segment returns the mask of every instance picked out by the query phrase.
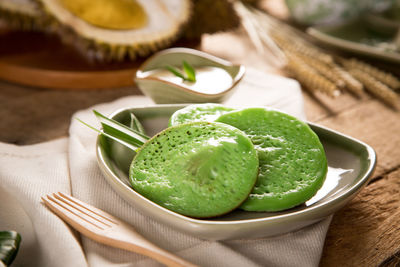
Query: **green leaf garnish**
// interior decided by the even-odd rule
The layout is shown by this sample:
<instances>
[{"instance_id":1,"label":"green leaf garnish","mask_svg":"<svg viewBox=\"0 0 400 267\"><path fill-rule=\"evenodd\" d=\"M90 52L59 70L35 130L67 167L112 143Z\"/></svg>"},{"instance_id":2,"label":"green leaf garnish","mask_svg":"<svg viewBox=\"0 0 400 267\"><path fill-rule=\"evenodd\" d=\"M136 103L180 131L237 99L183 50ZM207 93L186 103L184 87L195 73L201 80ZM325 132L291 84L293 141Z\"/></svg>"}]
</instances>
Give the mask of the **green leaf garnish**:
<instances>
[{"instance_id":1,"label":"green leaf garnish","mask_svg":"<svg viewBox=\"0 0 400 267\"><path fill-rule=\"evenodd\" d=\"M131 118L130 124L130 128L137 131L141 133L145 133L145 129L144 128L140 122L134 114L135 113L130 113L130 120Z\"/></svg>"},{"instance_id":2,"label":"green leaf garnish","mask_svg":"<svg viewBox=\"0 0 400 267\"><path fill-rule=\"evenodd\" d=\"M103 115L97 111L93 110L94 113L102 125L103 127L103 131L107 131L108 129L112 129L117 132L130 136L130 139L134 139L138 140L135 142L138 142L142 144L146 142L150 137L123 124L115 120L109 118ZM106 129L104 128L106 125Z\"/></svg>"},{"instance_id":3,"label":"green leaf garnish","mask_svg":"<svg viewBox=\"0 0 400 267\"><path fill-rule=\"evenodd\" d=\"M21 238L20 234L14 231L1 231L0 234L0 263L2 262L3 263L7 266L11 264L15 258L17 254L20 245L21 239Z\"/></svg>"},{"instance_id":4,"label":"green leaf garnish","mask_svg":"<svg viewBox=\"0 0 400 267\"><path fill-rule=\"evenodd\" d=\"M185 61L183 61L183 70L186 75L185 75L178 70L178 69L174 67L169 65L165 67L165 68L176 76L181 78L185 81L196 82L196 76L194 68L188 63Z\"/></svg>"},{"instance_id":5,"label":"green leaf garnish","mask_svg":"<svg viewBox=\"0 0 400 267\"><path fill-rule=\"evenodd\" d=\"M92 110L100 122L102 126L102 130L97 129L94 127L86 123L79 119L76 119L88 127L105 136L127 147L136 152L150 137L136 130L132 129L125 125L115 120L108 118L95 110Z\"/></svg>"},{"instance_id":6,"label":"green leaf garnish","mask_svg":"<svg viewBox=\"0 0 400 267\"><path fill-rule=\"evenodd\" d=\"M176 76L182 78L184 80L186 80L186 78L179 70L172 66L166 66L166 69L172 73Z\"/></svg>"},{"instance_id":7,"label":"green leaf garnish","mask_svg":"<svg viewBox=\"0 0 400 267\"><path fill-rule=\"evenodd\" d=\"M196 76L194 68L188 63L185 61L183 61L183 69L185 72L187 77L187 81L188 80L192 82L196 82Z\"/></svg>"},{"instance_id":8,"label":"green leaf garnish","mask_svg":"<svg viewBox=\"0 0 400 267\"><path fill-rule=\"evenodd\" d=\"M141 147L136 144L138 143L126 142L119 138L115 137L111 134L109 134L94 127L77 118L77 120L86 126L102 135L103 135L121 144L134 151L137 151L138 147L139 148Z\"/></svg>"}]
</instances>

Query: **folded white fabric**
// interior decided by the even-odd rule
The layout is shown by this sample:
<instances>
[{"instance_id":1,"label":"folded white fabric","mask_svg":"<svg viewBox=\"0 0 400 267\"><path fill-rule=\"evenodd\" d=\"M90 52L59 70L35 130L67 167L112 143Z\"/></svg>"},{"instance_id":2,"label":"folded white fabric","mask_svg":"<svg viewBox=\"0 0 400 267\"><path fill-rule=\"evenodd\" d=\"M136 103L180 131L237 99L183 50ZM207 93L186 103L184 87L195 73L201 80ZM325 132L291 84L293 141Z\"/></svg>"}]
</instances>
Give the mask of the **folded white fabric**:
<instances>
[{"instance_id":1,"label":"folded white fabric","mask_svg":"<svg viewBox=\"0 0 400 267\"><path fill-rule=\"evenodd\" d=\"M73 119L71 124L69 137L31 146L18 146L0 143L0 229L9 230L14 229L22 234L22 245L13 266L160 266L157 262L137 254L104 246L74 232L61 220L47 209L40 201L41 196L59 191L70 194L88 203L106 211L130 223L144 236L156 244L200 266L318 266L326 233L330 222L330 218L297 231L270 238L223 241L206 241L177 231L141 214L137 210L122 199L106 182L97 165L95 150L96 133ZM279 109L305 120L301 92L298 83L292 80L249 69L235 94L225 103L230 105L259 106L267 106ZM110 103L98 105L92 108L78 112L75 116L93 125L98 125L91 111L93 108L105 114L109 114L120 108L151 105L153 101L143 96L129 96Z\"/></svg>"}]
</instances>

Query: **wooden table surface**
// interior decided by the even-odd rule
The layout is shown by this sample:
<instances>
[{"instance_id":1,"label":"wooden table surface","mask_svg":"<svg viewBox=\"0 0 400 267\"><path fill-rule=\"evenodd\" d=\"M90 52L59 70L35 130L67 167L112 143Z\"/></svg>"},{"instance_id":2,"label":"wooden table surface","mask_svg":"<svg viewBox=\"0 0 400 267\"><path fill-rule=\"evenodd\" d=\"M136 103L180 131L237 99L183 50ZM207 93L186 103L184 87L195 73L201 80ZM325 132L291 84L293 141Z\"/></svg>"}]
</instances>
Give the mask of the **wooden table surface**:
<instances>
[{"instance_id":1,"label":"wooden table surface","mask_svg":"<svg viewBox=\"0 0 400 267\"><path fill-rule=\"evenodd\" d=\"M399 264L400 230L400 114L367 95L361 98L356 98L346 93L334 99L318 93L312 94L303 90L307 117L310 121L318 123L361 140L374 148L378 156L378 164L372 180L352 201L335 214L327 235L320 266L374 266ZM0 81L0 141L20 145L32 144L67 136L71 116L75 111L86 108L98 103L108 102L121 97L133 94L141 94L134 86L125 88L94 90L55 90L27 87ZM282 73L271 65L268 55L260 56L242 32L236 32L204 36L201 46L202 50L231 61L271 72Z\"/></svg>"}]
</instances>

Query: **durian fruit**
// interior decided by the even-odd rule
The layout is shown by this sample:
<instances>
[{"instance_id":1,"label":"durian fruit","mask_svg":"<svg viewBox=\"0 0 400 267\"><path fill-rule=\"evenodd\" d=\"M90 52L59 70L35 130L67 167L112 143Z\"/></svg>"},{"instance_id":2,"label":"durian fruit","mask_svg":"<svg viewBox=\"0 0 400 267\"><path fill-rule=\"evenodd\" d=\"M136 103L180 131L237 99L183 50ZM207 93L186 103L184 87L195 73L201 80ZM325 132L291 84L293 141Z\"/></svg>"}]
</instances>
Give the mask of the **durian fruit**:
<instances>
[{"instance_id":1,"label":"durian fruit","mask_svg":"<svg viewBox=\"0 0 400 267\"><path fill-rule=\"evenodd\" d=\"M191 0L193 7L192 15L184 33L182 37L189 40L194 39L199 39L203 33L213 34L212 33L234 30L240 26L240 19L233 7L233 0ZM260 0L239 0L247 5L258 6Z\"/></svg>"},{"instance_id":2,"label":"durian fruit","mask_svg":"<svg viewBox=\"0 0 400 267\"><path fill-rule=\"evenodd\" d=\"M38 0L41 4L49 19L49 23L55 32L59 33L63 40L70 44L74 44L90 58L99 61L120 61L128 59L132 60L139 56L146 56L159 49L166 47L179 37L180 32L189 19L191 7L191 0L167 0L163 1L157 0Z\"/></svg>"},{"instance_id":3,"label":"durian fruit","mask_svg":"<svg viewBox=\"0 0 400 267\"><path fill-rule=\"evenodd\" d=\"M227 31L235 28L239 26L240 19L235 12L231 3L229 0L192 0L193 6L193 10L191 18L189 24L184 33L184 38L189 39L195 39L200 37L204 33L213 33L221 31Z\"/></svg>"},{"instance_id":4,"label":"durian fruit","mask_svg":"<svg viewBox=\"0 0 400 267\"><path fill-rule=\"evenodd\" d=\"M16 30L33 31L39 30L43 30L44 26L43 14L37 2L33 0L0 0L0 19L4 25L11 29Z\"/></svg>"}]
</instances>

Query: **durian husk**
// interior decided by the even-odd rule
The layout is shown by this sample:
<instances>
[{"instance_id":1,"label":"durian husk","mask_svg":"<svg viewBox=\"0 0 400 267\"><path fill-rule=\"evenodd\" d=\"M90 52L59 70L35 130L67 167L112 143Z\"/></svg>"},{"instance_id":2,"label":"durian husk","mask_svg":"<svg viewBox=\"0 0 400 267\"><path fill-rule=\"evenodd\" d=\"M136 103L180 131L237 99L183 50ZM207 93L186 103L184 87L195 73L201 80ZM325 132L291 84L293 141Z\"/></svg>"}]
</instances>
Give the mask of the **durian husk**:
<instances>
[{"instance_id":1,"label":"durian husk","mask_svg":"<svg viewBox=\"0 0 400 267\"><path fill-rule=\"evenodd\" d=\"M231 3L227 0L192 0L193 8L192 15L182 37L188 39L193 39L200 38L201 35L205 33L213 33L223 31L227 31L238 27L240 22L238 17L233 8Z\"/></svg>"},{"instance_id":2,"label":"durian husk","mask_svg":"<svg viewBox=\"0 0 400 267\"><path fill-rule=\"evenodd\" d=\"M155 19L156 15L150 13L150 7L154 7L157 5L162 5L163 15L165 17L169 16L170 27L166 31L161 31L151 34L143 33L139 36L134 30L114 30L97 27L79 19L70 12L62 7L57 0L38 0L47 15L47 24L51 29L51 31L57 33L65 43L74 45L87 57L91 60L95 61L106 62L130 60L134 60L138 57L144 57L156 51L167 47L173 42L179 38L184 25L186 24L190 17L191 4L189 0L176 0L174 9L178 3L180 10L175 11L170 7L165 6L164 2L155 0L154 1L144 0L137 1L147 9L150 20ZM165 20L160 23L166 24ZM178 14L172 12L180 12ZM130 39L126 37L130 35Z\"/></svg>"},{"instance_id":3,"label":"durian husk","mask_svg":"<svg viewBox=\"0 0 400 267\"><path fill-rule=\"evenodd\" d=\"M15 12L15 7L13 12L4 9L0 9L0 13L6 22L15 29L32 30L37 30L55 33L60 36L64 43L73 45L86 57L93 61L108 62L115 61L134 60L138 57L144 57L158 50L165 48L169 46L178 39L186 41L199 40L202 34L233 30L240 26L240 20L234 10L230 0L191 0L179 1L181 5L187 5L187 12L179 18L180 21L178 26L162 36L158 36L155 40L142 42L124 43L109 42L109 40L103 40L86 36L60 18L56 16L48 6L47 3L56 0L18 0L24 2L29 2L36 7L29 12ZM242 2L255 6L258 4L259 0L242 0ZM16 0L0 0L12 3ZM147 0L141 0L142 4Z\"/></svg>"},{"instance_id":4,"label":"durian husk","mask_svg":"<svg viewBox=\"0 0 400 267\"><path fill-rule=\"evenodd\" d=\"M35 31L41 31L45 30L46 26L43 17L43 13L38 4L33 0L24 0L20 1L12 0L0 0L0 19L3 24L10 30Z\"/></svg>"},{"instance_id":5,"label":"durian husk","mask_svg":"<svg viewBox=\"0 0 400 267\"><path fill-rule=\"evenodd\" d=\"M194 39L199 39L204 34L210 34L229 31L237 29L240 25L240 19L235 11L231 0L192 0L192 7L193 5L192 15L188 24L183 33L183 39L191 40ZM258 6L259 0L241 0L243 3L254 6Z\"/></svg>"}]
</instances>

